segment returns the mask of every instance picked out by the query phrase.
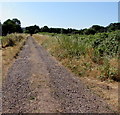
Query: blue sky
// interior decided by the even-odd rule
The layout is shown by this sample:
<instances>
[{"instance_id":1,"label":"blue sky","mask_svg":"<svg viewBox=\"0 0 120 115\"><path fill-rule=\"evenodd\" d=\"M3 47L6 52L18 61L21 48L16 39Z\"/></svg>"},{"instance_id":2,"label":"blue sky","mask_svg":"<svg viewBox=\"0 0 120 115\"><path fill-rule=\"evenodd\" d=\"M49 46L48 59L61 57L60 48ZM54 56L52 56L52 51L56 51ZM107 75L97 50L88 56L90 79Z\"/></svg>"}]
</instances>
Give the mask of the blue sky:
<instances>
[{"instance_id":1,"label":"blue sky","mask_svg":"<svg viewBox=\"0 0 120 115\"><path fill-rule=\"evenodd\" d=\"M10 19L17 18L21 21L22 27L33 25L35 25L35 24L41 27L45 26L46 25L49 27L54 27L73 28L79 29L91 27L93 25L99 25L106 26L110 24L110 23L117 22L118 20L118 3L116 2L15 2L7 3L9 2L6 3L1 3L2 8L1 13L0 19L2 23L6 20L10 18Z\"/></svg>"}]
</instances>

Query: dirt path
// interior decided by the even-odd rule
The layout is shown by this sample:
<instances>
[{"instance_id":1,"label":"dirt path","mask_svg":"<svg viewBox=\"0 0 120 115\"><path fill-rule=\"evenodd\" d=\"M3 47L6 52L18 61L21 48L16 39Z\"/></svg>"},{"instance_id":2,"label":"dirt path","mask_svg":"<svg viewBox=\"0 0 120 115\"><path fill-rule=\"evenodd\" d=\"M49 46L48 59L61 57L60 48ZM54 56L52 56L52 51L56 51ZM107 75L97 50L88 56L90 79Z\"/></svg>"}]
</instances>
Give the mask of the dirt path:
<instances>
[{"instance_id":1,"label":"dirt path","mask_svg":"<svg viewBox=\"0 0 120 115\"><path fill-rule=\"evenodd\" d=\"M3 113L7 113L12 112L16 113L20 112L35 113L52 113L63 112L74 113L78 112L83 113L110 113L111 111L108 107L108 106L101 98L97 96L88 89L80 80L67 70L45 51L45 49L40 46L36 43L32 37L29 37L27 40L25 45L23 49L20 53L18 59L14 62L7 75L7 79L4 81L3 86L3 107L2 109Z\"/></svg>"}]
</instances>

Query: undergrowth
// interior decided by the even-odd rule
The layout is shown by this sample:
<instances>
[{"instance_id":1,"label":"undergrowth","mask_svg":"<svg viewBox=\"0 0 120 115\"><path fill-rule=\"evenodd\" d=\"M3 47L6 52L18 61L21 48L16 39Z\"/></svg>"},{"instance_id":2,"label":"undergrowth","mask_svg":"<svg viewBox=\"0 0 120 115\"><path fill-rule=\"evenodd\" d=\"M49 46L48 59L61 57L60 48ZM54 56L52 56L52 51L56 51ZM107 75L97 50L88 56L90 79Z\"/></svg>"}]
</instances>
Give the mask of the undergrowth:
<instances>
[{"instance_id":1,"label":"undergrowth","mask_svg":"<svg viewBox=\"0 0 120 115\"><path fill-rule=\"evenodd\" d=\"M7 73L8 68L10 67L13 61L18 55L20 51L24 45L27 37L27 34L10 34L8 35L3 37L3 36L1 37L2 53L2 76L4 77L2 77L4 80Z\"/></svg>"},{"instance_id":2,"label":"undergrowth","mask_svg":"<svg viewBox=\"0 0 120 115\"><path fill-rule=\"evenodd\" d=\"M12 47L16 45L18 44L16 43L18 43L25 38L26 35L24 34L10 34L6 36L2 36L1 39L1 44L2 48L9 47L11 46Z\"/></svg>"}]
</instances>

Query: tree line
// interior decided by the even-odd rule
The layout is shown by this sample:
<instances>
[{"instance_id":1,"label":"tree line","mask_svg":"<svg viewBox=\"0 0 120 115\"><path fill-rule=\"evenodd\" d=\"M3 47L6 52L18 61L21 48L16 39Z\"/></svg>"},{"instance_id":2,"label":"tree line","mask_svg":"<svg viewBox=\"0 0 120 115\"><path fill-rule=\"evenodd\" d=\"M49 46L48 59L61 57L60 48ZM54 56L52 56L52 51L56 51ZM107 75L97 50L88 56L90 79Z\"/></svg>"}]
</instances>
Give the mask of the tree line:
<instances>
[{"instance_id":1,"label":"tree line","mask_svg":"<svg viewBox=\"0 0 120 115\"><path fill-rule=\"evenodd\" d=\"M93 25L92 27L78 30L77 29L67 28L69 29L59 28L50 28L47 26L41 27L40 29L40 27L36 25L30 26L23 28L22 29L21 24L20 20L19 20L16 18L12 19L12 20L10 19L6 20L2 25L0 22L1 27L0 25L0 29L2 26L2 35L4 36L11 33L28 33L33 34L41 32L55 33L62 34L75 34L86 35L90 35L90 34L94 35L96 33L111 32L111 31L120 30L120 23L112 23L109 25L105 27L97 25Z\"/></svg>"}]
</instances>

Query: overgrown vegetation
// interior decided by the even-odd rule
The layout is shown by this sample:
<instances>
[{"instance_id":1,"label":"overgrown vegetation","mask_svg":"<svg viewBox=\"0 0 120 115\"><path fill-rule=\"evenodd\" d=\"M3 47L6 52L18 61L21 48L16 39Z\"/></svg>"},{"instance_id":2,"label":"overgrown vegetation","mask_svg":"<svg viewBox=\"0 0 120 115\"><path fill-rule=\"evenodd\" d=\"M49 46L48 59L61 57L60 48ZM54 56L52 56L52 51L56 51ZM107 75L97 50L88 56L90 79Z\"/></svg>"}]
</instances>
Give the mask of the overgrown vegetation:
<instances>
[{"instance_id":1,"label":"overgrown vegetation","mask_svg":"<svg viewBox=\"0 0 120 115\"><path fill-rule=\"evenodd\" d=\"M98 78L102 80L100 81L109 80L120 81L120 79L118 75L118 58L119 48L120 30L108 33L98 33L94 35L81 35L75 34L77 35L71 34L72 35L58 34L49 34L50 38L49 36L42 44L44 46L49 49L50 52L61 61L65 66L69 67L72 71L81 76L88 76ZM94 73L94 75L91 75L91 73Z\"/></svg>"},{"instance_id":2,"label":"overgrown vegetation","mask_svg":"<svg viewBox=\"0 0 120 115\"><path fill-rule=\"evenodd\" d=\"M2 45L1 43L2 47L2 74L4 80L5 77L6 72L7 74L6 70L7 71L11 64L14 59L15 58L17 57L19 52L23 46L25 42L27 35L25 34L10 34L6 36L0 38L1 40Z\"/></svg>"},{"instance_id":3,"label":"overgrown vegetation","mask_svg":"<svg viewBox=\"0 0 120 115\"><path fill-rule=\"evenodd\" d=\"M2 36L1 38L1 42L2 48L13 46L17 45L21 40L25 39L25 34L21 35L23 34L10 34L6 36Z\"/></svg>"},{"instance_id":4,"label":"overgrown vegetation","mask_svg":"<svg viewBox=\"0 0 120 115\"><path fill-rule=\"evenodd\" d=\"M118 83L120 79L118 72L118 63L120 44L119 40L120 38L120 29L119 31L115 31L108 33L98 33L94 35L87 35L71 34L67 34L45 33L36 34L33 36L39 44L41 44L57 59L66 67L68 68L74 73L78 76L79 76L81 81L85 83L88 87L90 89L95 93L105 100L110 106L111 104L111 108L117 112L118 110Z\"/></svg>"}]
</instances>

